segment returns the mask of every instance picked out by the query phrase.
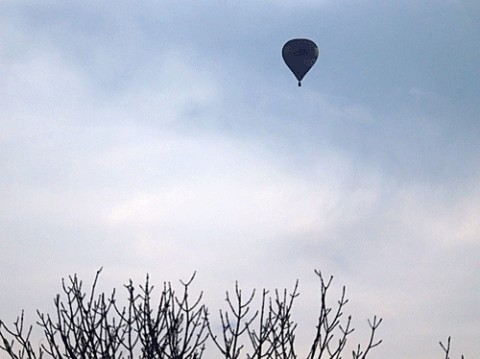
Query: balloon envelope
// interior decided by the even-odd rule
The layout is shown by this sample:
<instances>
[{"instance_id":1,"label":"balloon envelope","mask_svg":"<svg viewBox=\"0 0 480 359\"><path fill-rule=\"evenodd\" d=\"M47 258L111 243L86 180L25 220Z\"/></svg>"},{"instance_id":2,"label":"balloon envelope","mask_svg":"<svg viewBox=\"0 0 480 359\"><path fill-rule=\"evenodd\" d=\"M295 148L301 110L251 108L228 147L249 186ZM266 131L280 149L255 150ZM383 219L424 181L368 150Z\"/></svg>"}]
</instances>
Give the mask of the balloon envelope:
<instances>
[{"instance_id":1,"label":"balloon envelope","mask_svg":"<svg viewBox=\"0 0 480 359\"><path fill-rule=\"evenodd\" d=\"M298 80L298 86L301 86L301 81L305 75L311 68L317 60L319 53L317 45L312 41L308 39L291 39L282 47L282 56L286 64Z\"/></svg>"}]
</instances>

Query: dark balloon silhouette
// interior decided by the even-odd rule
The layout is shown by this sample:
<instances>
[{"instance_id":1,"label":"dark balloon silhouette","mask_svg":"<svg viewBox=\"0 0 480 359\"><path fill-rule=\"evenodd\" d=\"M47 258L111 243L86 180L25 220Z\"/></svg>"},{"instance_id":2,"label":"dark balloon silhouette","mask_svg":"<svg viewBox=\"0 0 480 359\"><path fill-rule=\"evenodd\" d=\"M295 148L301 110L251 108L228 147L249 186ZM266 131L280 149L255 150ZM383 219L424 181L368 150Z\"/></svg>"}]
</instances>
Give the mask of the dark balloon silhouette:
<instances>
[{"instance_id":1,"label":"dark balloon silhouette","mask_svg":"<svg viewBox=\"0 0 480 359\"><path fill-rule=\"evenodd\" d=\"M308 39L291 39L282 47L282 56L286 64L298 80L298 86L301 86L301 81L309 70L310 70L317 60L319 53L317 45L312 41Z\"/></svg>"}]
</instances>

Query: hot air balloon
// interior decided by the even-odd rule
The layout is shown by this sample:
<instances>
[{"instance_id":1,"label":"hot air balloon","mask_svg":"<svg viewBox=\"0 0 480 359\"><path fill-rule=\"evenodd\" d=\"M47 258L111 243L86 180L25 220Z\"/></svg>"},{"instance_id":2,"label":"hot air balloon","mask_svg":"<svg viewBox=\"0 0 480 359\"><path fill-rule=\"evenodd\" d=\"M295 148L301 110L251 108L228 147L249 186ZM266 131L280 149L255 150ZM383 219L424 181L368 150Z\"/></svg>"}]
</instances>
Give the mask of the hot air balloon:
<instances>
[{"instance_id":1,"label":"hot air balloon","mask_svg":"<svg viewBox=\"0 0 480 359\"><path fill-rule=\"evenodd\" d=\"M282 47L282 56L286 64L298 80L298 86L301 86L301 81L317 60L319 53L317 45L312 41L308 39L291 39Z\"/></svg>"}]
</instances>

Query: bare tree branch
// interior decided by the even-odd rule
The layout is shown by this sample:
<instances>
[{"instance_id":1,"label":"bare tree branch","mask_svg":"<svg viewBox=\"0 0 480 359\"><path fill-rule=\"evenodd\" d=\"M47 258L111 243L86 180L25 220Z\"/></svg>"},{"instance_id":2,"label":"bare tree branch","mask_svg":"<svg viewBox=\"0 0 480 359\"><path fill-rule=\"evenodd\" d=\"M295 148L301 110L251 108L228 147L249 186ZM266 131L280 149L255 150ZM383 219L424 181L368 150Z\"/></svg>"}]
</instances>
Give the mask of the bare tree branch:
<instances>
[{"instance_id":1,"label":"bare tree branch","mask_svg":"<svg viewBox=\"0 0 480 359\"><path fill-rule=\"evenodd\" d=\"M293 304L298 296L298 280L291 292L275 290L273 297L269 297L269 292L263 288L259 309L254 312L252 308L256 290L245 296L236 281L233 294L226 292L227 309L219 311L220 327L220 336L215 335L206 306L202 302L203 292L192 298L189 292L196 273L187 281L180 281L183 289L178 296L170 282L165 282L154 305L154 288L147 273L145 284L136 288L131 280L124 286L127 293L126 306L119 306L114 289L110 295L96 293L101 267L96 274L89 294L83 291L83 282L75 275L62 280L63 295L57 294L54 299L55 312L51 315L37 311L38 319L37 323L43 331L46 340L35 352L31 344L32 325L27 331L24 327L24 312L15 322L11 330L0 320L0 348L12 359L42 359L46 356L56 359L74 358L79 359L201 359L209 336L224 359L238 359L244 351L246 359L298 359L295 344L297 324L292 317ZM349 334L353 332L351 317L341 322L344 307L347 302L345 286L335 310L327 305L327 295L333 276L326 282L319 271L315 271L320 281L320 309L314 339L307 359L318 359L325 357L332 359L341 359ZM382 343L375 340L375 333L382 320L374 316L370 323L371 336L364 350L359 346L353 353L353 359L365 359L370 350ZM334 344L334 331L340 334ZM448 359L449 343L446 349L442 344Z\"/></svg>"},{"instance_id":2,"label":"bare tree branch","mask_svg":"<svg viewBox=\"0 0 480 359\"><path fill-rule=\"evenodd\" d=\"M447 345L446 347L441 341L439 343L441 347L445 353L445 359L450 359L449 355L450 349L450 344L451 338L449 337L448 336ZM464 359L464 355L461 355L461 359Z\"/></svg>"}]
</instances>

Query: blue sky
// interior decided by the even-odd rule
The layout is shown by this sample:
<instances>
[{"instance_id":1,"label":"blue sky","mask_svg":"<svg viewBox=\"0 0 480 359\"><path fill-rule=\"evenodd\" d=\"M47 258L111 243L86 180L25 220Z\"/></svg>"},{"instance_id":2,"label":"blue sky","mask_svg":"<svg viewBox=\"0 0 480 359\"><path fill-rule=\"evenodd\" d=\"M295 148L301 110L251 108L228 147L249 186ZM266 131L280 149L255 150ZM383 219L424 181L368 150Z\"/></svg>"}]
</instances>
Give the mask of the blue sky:
<instances>
[{"instance_id":1,"label":"blue sky","mask_svg":"<svg viewBox=\"0 0 480 359\"><path fill-rule=\"evenodd\" d=\"M297 318L300 323L299 348L309 343L317 300L315 268L334 275L337 288L346 284L359 341L367 335L366 319L376 314L385 318L379 333L384 341L371 358L420 359L442 356L438 341L453 336L453 355L479 356L480 284L477 273L480 269L480 149L478 144L480 104L480 6L474 0L416 1L242 1L106 1L85 1L5 1L0 4L0 250L1 318L12 321L23 307L33 323L36 309L53 310L52 297L61 290L60 279L75 272L87 281L103 265L103 288L121 287L130 277L141 282L148 271L155 282L189 277L197 269L197 289L204 289L212 312L222 304L224 292L238 279L244 287L291 288L298 277L300 283ZM320 57L299 87L280 56L283 43L295 37L310 38L320 47Z\"/></svg>"}]
</instances>

